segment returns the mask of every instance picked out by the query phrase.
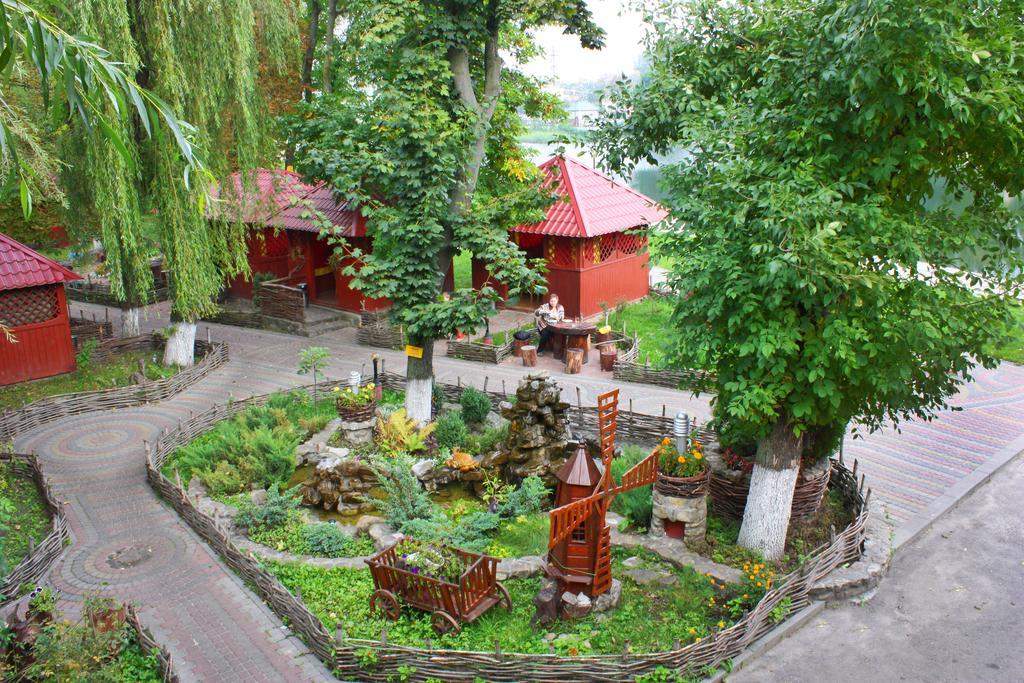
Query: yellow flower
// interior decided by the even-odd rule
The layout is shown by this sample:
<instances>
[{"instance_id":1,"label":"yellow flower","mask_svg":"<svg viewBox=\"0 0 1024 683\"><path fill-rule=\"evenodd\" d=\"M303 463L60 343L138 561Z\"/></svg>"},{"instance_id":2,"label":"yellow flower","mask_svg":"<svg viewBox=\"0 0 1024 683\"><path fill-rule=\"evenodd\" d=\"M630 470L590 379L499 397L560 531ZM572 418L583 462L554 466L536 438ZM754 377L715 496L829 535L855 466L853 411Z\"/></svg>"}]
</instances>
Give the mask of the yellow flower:
<instances>
[{"instance_id":1,"label":"yellow flower","mask_svg":"<svg viewBox=\"0 0 1024 683\"><path fill-rule=\"evenodd\" d=\"M677 461L681 464L685 464L686 460L685 457L684 457L680 455L677 459Z\"/></svg>"},{"instance_id":2,"label":"yellow flower","mask_svg":"<svg viewBox=\"0 0 1024 683\"><path fill-rule=\"evenodd\" d=\"M375 387L374 383L371 382L366 385L368 389L374 389Z\"/></svg>"},{"instance_id":3,"label":"yellow flower","mask_svg":"<svg viewBox=\"0 0 1024 683\"><path fill-rule=\"evenodd\" d=\"M750 596L747 594L743 594L742 598L747 598Z\"/></svg>"},{"instance_id":4,"label":"yellow flower","mask_svg":"<svg viewBox=\"0 0 1024 683\"><path fill-rule=\"evenodd\" d=\"M694 451L693 454L695 459L700 460L702 457L700 451Z\"/></svg>"},{"instance_id":5,"label":"yellow flower","mask_svg":"<svg viewBox=\"0 0 1024 683\"><path fill-rule=\"evenodd\" d=\"M725 622L721 620L718 622L718 626L721 630L722 629L725 627Z\"/></svg>"},{"instance_id":6,"label":"yellow flower","mask_svg":"<svg viewBox=\"0 0 1024 683\"><path fill-rule=\"evenodd\" d=\"M336 386L333 389L334 392L340 392L340 387Z\"/></svg>"},{"instance_id":7,"label":"yellow flower","mask_svg":"<svg viewBox=\"0 0 1024 683\"><path fill-rule=\"evenodd\" d=\"M332 612L328 616L332 619L336 619L337 617L336 613Z\"/></svg>"},{"instance_id":8,"label":"yellow flower","mask_svg":"<svg viewBox=\"0 0 1024 683\"><path fill-rule=\"evenodd\" d=\"M688 628L688 633L692 635L697 633L696 629L694 628L690 628L689 630Z\"/></svg>"},{"instance_id":9,"label":"yellow flower","mask_svg":"<svg viewBox=\"0 0 1024 683\"><path fill-rule=\"evenodd\" d=\"M761 581L759 581L755 584L759 587L763 587L761 586L763 585Z\"/></svg>"},{"instance_id":10,"label":"yellow flower","mask_svg":"<svg viewBox=\"0 0 1024 683\"><path fill-rule=\"evenodd\" d=\"M664 437L662 441L662 444L668 446L666 445L670 445L671 441L669 437Z\"/></svg>"}]
</instances>

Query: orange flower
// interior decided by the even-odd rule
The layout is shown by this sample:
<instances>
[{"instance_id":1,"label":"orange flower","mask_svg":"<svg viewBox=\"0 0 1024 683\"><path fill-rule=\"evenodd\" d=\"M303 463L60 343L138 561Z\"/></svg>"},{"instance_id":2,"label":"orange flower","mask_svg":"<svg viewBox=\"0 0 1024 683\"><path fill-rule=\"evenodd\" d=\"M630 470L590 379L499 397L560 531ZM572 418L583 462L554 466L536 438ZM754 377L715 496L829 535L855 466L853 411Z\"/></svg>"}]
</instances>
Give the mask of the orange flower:
<instances>
[{"instance_id":1,"label":"orange flower","mask_svg":"<svg viewBox=\"0 0 1024 683\"><path fill-rule=\"evenodd\" d=\"M667 446L671 444L671 441L669 437L664 437L662 441L662 444Z\"/></svg>"}]
</instances>

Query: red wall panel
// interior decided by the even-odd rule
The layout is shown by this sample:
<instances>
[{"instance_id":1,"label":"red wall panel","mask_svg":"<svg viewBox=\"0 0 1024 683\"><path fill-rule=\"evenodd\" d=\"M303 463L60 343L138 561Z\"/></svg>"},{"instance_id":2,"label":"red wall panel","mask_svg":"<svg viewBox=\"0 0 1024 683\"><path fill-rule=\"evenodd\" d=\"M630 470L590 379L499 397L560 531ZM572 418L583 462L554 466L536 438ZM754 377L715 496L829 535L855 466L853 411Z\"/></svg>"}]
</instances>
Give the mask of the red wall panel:
<instances>
[{"instance_id":1,"label":"red wall panel","mask_svg":"<svg viewBox=\"0 0 1024 683\"><path fill-rule=\"evenodd\" d=\"M38 379L75 370L75 356L72 346L66 301L62 285L57 292L59 316L49 321L16 327L12 330L17 340L14 344L0 336L0 386L28 380Z\"/></svg>"}]
</instances>

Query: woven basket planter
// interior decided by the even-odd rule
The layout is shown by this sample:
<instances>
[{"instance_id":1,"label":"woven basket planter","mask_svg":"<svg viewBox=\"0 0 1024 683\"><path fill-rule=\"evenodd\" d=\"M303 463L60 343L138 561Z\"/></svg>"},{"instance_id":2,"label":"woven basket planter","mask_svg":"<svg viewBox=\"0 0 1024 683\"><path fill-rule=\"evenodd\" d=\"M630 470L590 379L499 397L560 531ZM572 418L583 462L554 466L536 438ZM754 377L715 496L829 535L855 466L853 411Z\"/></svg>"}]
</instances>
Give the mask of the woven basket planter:
<instances>
[{"instance_id":1,"label":"woven basket planter","mask_svg":"<svg viewBox=\"0 0 1024 683\"><path fill-rule=\"evenodd\" d=\"M346 422L365 422L372 419L375 415L377 404L375 400L367 404L358 406L344 405L339 401L336 401L336 412L342 420Z\"/></svg>"},{"instance_id":2,"label":"woven basket planter","mask_svg":"<svg viewBox=\"0 0 1024 683\"><path fill-rule=\"evenodd\" d=\"M690 477L673 477L665 474L658 470L655 486L655 490L666 496L681 498L695 498L708 495L709 487L709 473L707 469L700 474Z\"/></svg>"},{"instance_id":3,"label":"woven basket planter","mask_svg":"<svg viewBox=\"0 0 1024 683\"><path fill-rule=\"evenodd\" d=\"M721 467L715 467L710 473L708 488L712 509L716 514L733 518L741 518L744 512L750 484L750 474L733 470L725 470ZM810 467L801 469L795 487L791 512L791 519L805 518L814 514L819 510L830 479L831 468L817 464Z\"/></svg>"}]
</instances>

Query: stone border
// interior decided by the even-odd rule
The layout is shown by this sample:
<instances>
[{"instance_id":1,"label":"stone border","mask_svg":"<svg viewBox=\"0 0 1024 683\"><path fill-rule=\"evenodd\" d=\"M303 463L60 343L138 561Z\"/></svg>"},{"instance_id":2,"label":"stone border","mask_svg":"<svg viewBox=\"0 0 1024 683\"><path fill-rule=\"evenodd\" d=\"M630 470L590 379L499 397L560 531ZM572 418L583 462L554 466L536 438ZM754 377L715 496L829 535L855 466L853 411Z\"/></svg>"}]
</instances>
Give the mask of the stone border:
<instances>
[{"instance_id":1,"label":"stone border","mask_svg":"<svg viewBox=\"0 0 1024 683\"><path fill-rule=\"evenodd\" d=\"M857 561L847 566L841 566L812 586L809 595L814 600L831 602L849 599L876 588L889 568L894 553L893 542L895 527L883 503L877 500L867 500L867 517L861 555Z\"/></svg>"}]
</instances>

